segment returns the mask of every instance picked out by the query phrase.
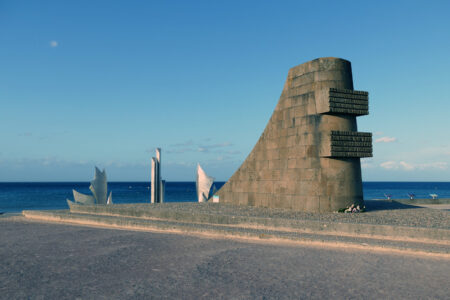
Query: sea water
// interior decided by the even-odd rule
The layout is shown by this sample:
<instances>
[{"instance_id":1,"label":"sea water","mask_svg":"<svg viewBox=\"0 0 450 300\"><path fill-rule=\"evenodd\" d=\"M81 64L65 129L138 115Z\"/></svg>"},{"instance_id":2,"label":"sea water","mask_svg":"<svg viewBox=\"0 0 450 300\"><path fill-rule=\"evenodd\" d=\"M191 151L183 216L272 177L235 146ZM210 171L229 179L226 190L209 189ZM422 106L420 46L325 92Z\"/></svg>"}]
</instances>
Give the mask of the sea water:
<instances>
[{"instance_id":1,"label":"sea water","mask_svg":"<svg viewBox=\"0 0 450 300\"><path fill-rule=\"evenodd\" d=\"M55 182L31 183L24 182L20 183L0 183L0 212L19 212L23 210L48 209L68 209L66 199L73 200L72 189L85 194L92 194L89 190L89 183L85 182ZM441 198L450 198L450 182L363 182L364 199L385 199L385 195L391 194L392 199L407 199L410 193L415 194L415 198L431 198L430 194L436 194ZM112 192L113 203L150 203L150 182L108 182L108 190ZM166 182L165 189L165 202L193 202L197 201L195 182ZM225 182L215 182L216 189L219 189Z\"/></svg>"}]
</instances>

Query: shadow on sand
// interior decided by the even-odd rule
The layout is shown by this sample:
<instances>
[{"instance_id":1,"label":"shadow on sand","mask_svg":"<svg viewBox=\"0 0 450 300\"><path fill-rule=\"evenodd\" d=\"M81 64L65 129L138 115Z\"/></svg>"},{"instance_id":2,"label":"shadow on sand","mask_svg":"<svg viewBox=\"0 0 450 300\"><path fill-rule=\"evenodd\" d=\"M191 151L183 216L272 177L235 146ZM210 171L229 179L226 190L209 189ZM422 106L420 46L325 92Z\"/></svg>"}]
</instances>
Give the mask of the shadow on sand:
<instances>
[{"instance_id":1,"label":"shadow on sand","mask_svg":"<svg viewBox=\"0 0 450 300\"><path fill-rule=\"evenodd\" d=\"M366 211L378 211L387 210L408 209L413 209L422 208L422 207L400 203L400 202L385 200L365 200Z\"/></svg>"}]
</instances>

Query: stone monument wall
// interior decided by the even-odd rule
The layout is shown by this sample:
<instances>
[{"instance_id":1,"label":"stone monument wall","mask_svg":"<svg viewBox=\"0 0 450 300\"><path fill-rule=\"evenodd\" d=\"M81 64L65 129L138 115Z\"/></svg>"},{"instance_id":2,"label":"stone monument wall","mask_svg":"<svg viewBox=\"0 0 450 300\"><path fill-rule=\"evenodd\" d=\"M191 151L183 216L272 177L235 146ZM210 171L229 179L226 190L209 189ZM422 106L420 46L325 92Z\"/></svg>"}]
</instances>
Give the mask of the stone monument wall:
<instances>
[{"instance_id":1,"label":"stone monument wall","mask_svg":"<svg viewBox=\"0 0 450 300\"><path fill-rule=\"evenodd\" d=\"M290 69L285 85L278 103L265 129L252 151L240 167L218 193L221 202L234 204L276 208L283 208L302 211L321 212L335 211L353 204L363 204L363 199L360 157L372 157L372 133L357 132L356 116L368 115L368 92L354 91L350 61L334 58L319 58Z\"/></svg>"}]
</instances>

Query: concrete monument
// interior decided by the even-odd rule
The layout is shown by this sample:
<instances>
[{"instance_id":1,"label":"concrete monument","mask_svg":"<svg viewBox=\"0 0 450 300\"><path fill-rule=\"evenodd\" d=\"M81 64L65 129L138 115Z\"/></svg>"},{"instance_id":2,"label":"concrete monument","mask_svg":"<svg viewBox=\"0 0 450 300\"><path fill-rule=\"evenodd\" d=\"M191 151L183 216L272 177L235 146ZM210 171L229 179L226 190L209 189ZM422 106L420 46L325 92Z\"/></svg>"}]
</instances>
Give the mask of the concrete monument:
<instances>
[{"instance_id":1,"label":"concrete monument","mask_svg":"<svg viewBox=\"0 0 450 300\"><path fill-rule=\"evenodd\" d=\"M368 92L354 91L350 61L337 58L319 58L290 69L279 101L264 131L251 152L244 162L217 194L220 198L220 202L225 203L316 212L329 212L356 205L363 205L363 198L360 157L372 157L372 133L357 132L356 116L368 115Z\"/></svg>"}]
</instances>

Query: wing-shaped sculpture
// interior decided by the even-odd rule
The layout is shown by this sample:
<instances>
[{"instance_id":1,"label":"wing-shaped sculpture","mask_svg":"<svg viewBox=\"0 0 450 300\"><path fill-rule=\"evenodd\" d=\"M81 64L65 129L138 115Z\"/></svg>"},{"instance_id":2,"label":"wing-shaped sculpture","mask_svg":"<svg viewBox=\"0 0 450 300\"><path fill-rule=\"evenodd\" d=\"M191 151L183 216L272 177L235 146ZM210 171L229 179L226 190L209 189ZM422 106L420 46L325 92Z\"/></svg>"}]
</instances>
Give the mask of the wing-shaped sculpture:
<instances>
[{"instance_id":1,"label":"wing-shaped sculpture","mask_svg":"<svg viewBox=\"0 0 450 300\"><path fill-rule=\"evenodd\" d=\"M94 178L91 182L91 186L89 187L95 198L97 204L106 204L107 202L107 179L105 170L104 169L102 173L96 166L95 169L95 173Z\"/></svg>"},{"instance_id":2,"label":"wing-shaped sculpture","mask_svg":"<svg viewBox=\"0 0 450 300\"><path fill-rule=\"evenodd\" d=\"M207 175L203 169L201 168L200 164L198 164L197 169L197 175L196 186L198 198L199 203L200 202L205 202L208 200L209 196L209 192L214 181L214 178Z\"/></svg>"},{"instance_id":3,"label":"wing-shaped sculpture","mask_svg":"<svg viewBox=\"0 0 450 300\"><path fill-rule=\"evenodd\" d=\"M112 193L111 191L108 197L106 205L107 204L110 205L108 204L113 204L112 199Z\"/></svg>"},{"instance_id":4,"label":"wing-shaped sculpture","mask_svg":"<svg viewBox=\"0 0 450 300\"><path fill-rule=\"evenodd\" d=\"M99 204L112 204L112 192L107 199L107 179L105 170L101 171L95 166L95 173L94 178L91 182L89 188L93 195L93 196L80 193L75 190L73 192L75 202L68 200L67 201L70 209L71 205L78 204L92 205Z\"/></svg>"},{"instance_id":5,"label":"wing-shaped sculpture","mask_svg":"<svg viewBox=\"0 0 450 300\"><path fill-rule=\"evenodd\" d=\"M75 202L87 205L93 205L95 204L95 200L93 196L88 195L80 193L75 190L73 190L73 194Z\"/></svg>"}]
</instances>

